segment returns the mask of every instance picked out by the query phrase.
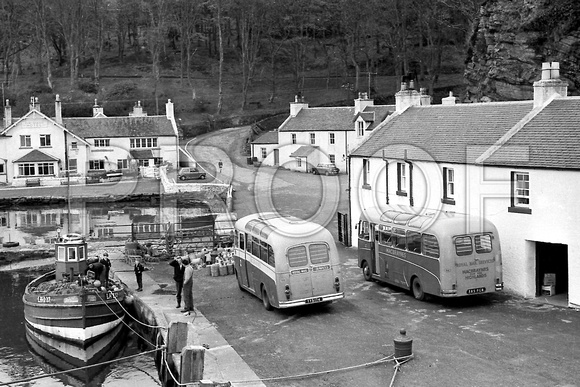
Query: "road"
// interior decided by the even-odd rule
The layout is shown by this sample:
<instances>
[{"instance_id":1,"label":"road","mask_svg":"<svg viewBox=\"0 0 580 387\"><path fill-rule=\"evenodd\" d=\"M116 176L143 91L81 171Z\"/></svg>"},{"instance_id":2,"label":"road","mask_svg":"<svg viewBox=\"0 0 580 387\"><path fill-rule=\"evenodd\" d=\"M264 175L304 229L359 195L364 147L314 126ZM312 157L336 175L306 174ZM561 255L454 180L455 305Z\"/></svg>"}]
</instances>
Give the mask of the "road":
<instances>
[{"instance_id":1,"label":"road","mask_svg":"<svg viewBox=\"0 0 580 387\"><path fill-rule=\"evenodd\" d=\"M267 386L389 386L394 373L392 363L351 369L393 354L395 338L401 328L405 328L413 342L414 359L402 366L394 381L396 386L580 386L580 315L579 311L539 303L504 293L449 300L433 298L425 302L418 301L401 289L364 281L356 260L356 250L338 245L341 258L346 298L327 306L316 306L268 312L262 306L261 301L238 288L235 276L209 277L204 270L196 271L195 305L217 329L261 378L275 378L308 374L301 378L286 380L265 380ZM222 173L217 173L216 179L231 182L236 188L234 207L239 216L269 207L304 218L312 218L325 225L336 236L336 210L347 211L346 176L335 177L317 176L266 167L258 168L244 165L244 156L238 153L245 129L235 129L200 138L188 148L196 158L215 164L219 158L225 163ZM329 370L339 370L331 373L311 374Z\"/></svg>"}]
</instances>

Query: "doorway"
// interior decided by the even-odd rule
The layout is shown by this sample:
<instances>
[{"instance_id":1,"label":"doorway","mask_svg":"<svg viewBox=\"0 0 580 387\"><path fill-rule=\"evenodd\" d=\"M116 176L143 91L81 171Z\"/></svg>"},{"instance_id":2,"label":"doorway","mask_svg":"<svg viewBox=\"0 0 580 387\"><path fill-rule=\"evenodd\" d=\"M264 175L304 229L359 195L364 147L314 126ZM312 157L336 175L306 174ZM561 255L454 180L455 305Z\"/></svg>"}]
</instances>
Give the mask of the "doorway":
<instances>
[{"instance_id":1,"label":"doorway","mask_svg":"<svg viewBox=\"0 0 580 387\"><path fill-rule=\"evenodd\" d=\"M555 273L555 294L568 293L568 246L564 244L536 242L536 296L540 296L542 293L542 287L544 279L544 275L547 273Z\"/></svg>"}]
</instances>

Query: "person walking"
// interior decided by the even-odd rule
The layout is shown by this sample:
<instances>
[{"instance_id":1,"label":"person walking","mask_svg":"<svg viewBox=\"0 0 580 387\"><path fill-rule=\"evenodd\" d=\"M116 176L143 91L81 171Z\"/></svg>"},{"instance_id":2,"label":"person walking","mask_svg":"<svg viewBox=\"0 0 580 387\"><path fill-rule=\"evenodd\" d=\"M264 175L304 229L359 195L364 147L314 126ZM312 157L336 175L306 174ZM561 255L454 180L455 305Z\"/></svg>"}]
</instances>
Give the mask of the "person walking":
<instances>
[{"instance_id":1,"label":"person walking","mask_svg":"<svg viewBox=\"0 0 580 387\"><path fill-rule=\"evenodd\" d=\"M193 273L194 269L189 263L189 259L185 258L182 261L184 268L183 293L184 308L182 311L187 317L194 308L193 301Z\"/></svg>"},{"instance_id":2,"label":"person walking","mask_svg":"<svg viewBox=\"0 0 580 387\"><path fill-rule=\"evenodd\" d=\"M182 294L184 278L184 274L185 268L180 257L175 257L170 261L169 265L173 267L174 271L173 279L174 279L176 286L176 296L177 304L176 309L181 307Z\"/></svg>"},{"instance_id":3,"label":"person walking","mask_svg":"<svg viewBox=\"0 0 580 387\"><path fill-rule=\"evenodd\" d=\"M137 285L138 286L136 290L138 291L142 291L143 290L142 279L142 274L145 269L145 268L141 263L141 259L139 258L135 258L134 271L136 277Z\"/></svg>"}]
</instances>

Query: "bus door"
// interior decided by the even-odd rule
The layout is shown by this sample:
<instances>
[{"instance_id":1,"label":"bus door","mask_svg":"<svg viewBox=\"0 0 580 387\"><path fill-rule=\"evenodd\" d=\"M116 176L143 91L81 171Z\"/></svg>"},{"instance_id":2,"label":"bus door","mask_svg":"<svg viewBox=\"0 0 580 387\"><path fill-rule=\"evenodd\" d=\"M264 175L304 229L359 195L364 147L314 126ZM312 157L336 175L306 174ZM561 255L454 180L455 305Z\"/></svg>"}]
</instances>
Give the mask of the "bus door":
<instances>
[{"instance_id":1,"label":"bus door","mask_svg":"<svg viewBox=\"0 0 580 387\"><path fill-rule=\"evenodd\" d=\"M246 250L246 237L244 233L240 232L238 236L238 242L239 250L238 248L239 262L239 270L238 274L239 278L238 280L242 286L250 287L248 275L248 268Z\"/></svg>"},{"instance_id":2,"label":"bus door","mask_svg":"<svg viewBox=\"0 0 580 387\"><path fill-rule=\"evenodd\" d=\"M375 251L374 228L374 224L367 222L369 221L361 220L358 225L358 255L359 265L363 260L367 261L371 269L372 273L377 274L377 270L378 265L376 264Z\"/></svg>"},{"instance_id":3,"label":"bus door","mask_svg":"<svg viewBox=\"0 0 580 387\"><path fill-rule=\"evenodd\" d=\"M495 260L492 247L493 239L492 234L482 234L478 235L472 235L458 236L454 238L454 252L456 256L455 266L456 270L457 295L473 294L489 292L495 291Z\"/></svg>"},{"instance_id":4,"label":"bus door","mask_svg":"<svg viewBox=\"0 0 580 387\"><path fill-rule=\"evenodd\" d=\"M290 281L290 288L292 292L292 299L297 299L308 298L313 296L311 275L309 262L307 252L307 246L303 245L299 245L288 248L287 255L289 267Z\"/></svg>"},{"instance_id":5,"label":"bus door","mask_svg":"<svg viewBox=\"0 0 580 387\"><path fill-rule=\"evenodd\" d=\"M329 294L335 291L333 287L334 283L334 277L330 256L330 247L325 243L319 242L321 243L313 243L308 245L308 249L310 260L312 295L315 297Z\"/></svg>"}]
</instances>

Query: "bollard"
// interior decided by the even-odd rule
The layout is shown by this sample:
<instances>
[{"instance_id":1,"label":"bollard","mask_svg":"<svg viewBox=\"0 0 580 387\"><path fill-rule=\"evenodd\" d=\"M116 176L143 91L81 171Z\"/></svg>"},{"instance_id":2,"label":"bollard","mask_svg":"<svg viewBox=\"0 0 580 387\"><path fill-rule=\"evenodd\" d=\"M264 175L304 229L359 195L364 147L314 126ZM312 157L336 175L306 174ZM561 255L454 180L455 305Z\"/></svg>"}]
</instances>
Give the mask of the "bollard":
<instances>
[{"instance_id":1,"label":"bollard","mask_svg":"<svg viewBox=\"0 0 580 387\"><path fill-rule=\"evenodd\" d=\"M406 336L406 329L401 329L399 334L394 340L394 345L395 353L394 355L395 359L411 356L412 354L412 340Z\"/></svg>"},{"instance_id":2,"label":"bollard","mask_svg":"<svg viewBox=\"0 0 580 387\"><path fill-rule=\"evenodd\" d=\"M198 382L203 379L205 347L201 346L185 346L181 352L181 360L179 376L180 376L180 383L185 384L194 382Z\"/></svg>"}]
</instances>

